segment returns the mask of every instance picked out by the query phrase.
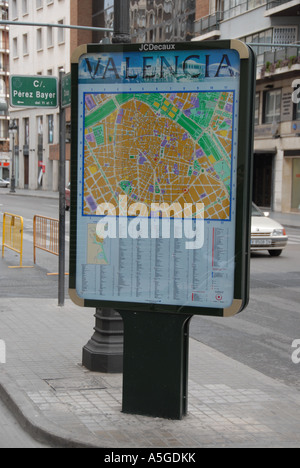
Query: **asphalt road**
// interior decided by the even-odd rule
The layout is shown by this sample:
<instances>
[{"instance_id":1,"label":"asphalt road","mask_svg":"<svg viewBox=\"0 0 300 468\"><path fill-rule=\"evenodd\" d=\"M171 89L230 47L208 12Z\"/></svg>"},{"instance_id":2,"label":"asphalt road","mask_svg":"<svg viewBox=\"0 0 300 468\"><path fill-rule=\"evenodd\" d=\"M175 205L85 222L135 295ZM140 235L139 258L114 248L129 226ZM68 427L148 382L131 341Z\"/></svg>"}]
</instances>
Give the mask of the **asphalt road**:
<instances>
[{"instance_id":1,"label":"asphalt road","mask_svg":"<svg viewBox=\"0 0 300 468\"><path fill-rule=\"evenodd\" d=\"M54 298L58 297L58 276L54 274L58 274L58 257L37 249L37 262L35 266L33 260L33 219L34 215L38 215L58 219L59 215L58 200L54 199L40 198L5 194L1 193L0 198L0 237L2 240L2 223L3 213L6 212L22 216L24 221L23 250L23 265L26 267L34 267L29 269L10 269L9 266L19 266L19 255L7 249L5 251L4 261L5 270L0 268L0 295L3 297L33 297ZM66 211L66 272L68 272L69 246L69 213ZM68 284L68 278L66 275L65 285L67 298Z\"/></svg>"},{"instance_id":2,"label":"asphalt road","mask_svg":"<svg viewBox=\"0 0 300 468\"><path fill-rule=\"evenodd\" d=\"M293 352L292 345L293 341L300 338L300 230L288 228L287 230L292 240L281 257L271 257L266 253L253 253L251 259L251 278L250 301L248 308L239 315L233 318L226 319L193 317L191 327L191 336L200 341L234 359L275 379L283 382L300 390L300 365L293 364L291 357Z\"/></svg>"},{"instance_id":3,"label":"asphalt road","mask_svg":"<svg viewBox=\"0 0 300 468\"><path fill-rule=\"evenodd\" d=\"M18 423L4 404L0 399L0 422L1 420L0 429L0 449L3 448L46 448L46 446L38 442L33 439L20 427Z\"/></svg>"}]
</instances>

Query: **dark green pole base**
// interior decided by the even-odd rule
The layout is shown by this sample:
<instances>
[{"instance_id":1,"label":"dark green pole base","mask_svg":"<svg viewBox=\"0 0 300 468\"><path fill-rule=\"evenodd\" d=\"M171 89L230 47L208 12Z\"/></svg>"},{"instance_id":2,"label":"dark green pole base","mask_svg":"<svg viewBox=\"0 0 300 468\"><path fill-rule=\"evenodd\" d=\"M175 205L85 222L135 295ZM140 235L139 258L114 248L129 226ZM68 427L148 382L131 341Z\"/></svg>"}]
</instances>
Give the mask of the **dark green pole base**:
<instances>
[{"instance_id":1,"label":"dark green pole base","mask_svg":"<svg viewBox=\"0 0 300 468\"><path fill-rule=\"evenodd\" d=\"M124 324L123 400L123 412L126 413L171 419L182 419L187 413L188 379L188 357L189 323L191 315L184 315L160 313L123 311L122 315Z\"/></svg>"},{"instance_id":2,"label":"dark green pole base","mask_svg":"<svg viewBox=\"0 0 300 468\"><path fill-rule=\"evenodd\" d=\"M96 320L95 329L94 327L95 333L83 349L82 358L82 365L92 372L113 373L122 373L123 369L123 322L121 317L118 312L112 309L98 308L95 315Z\"/></svg>"}]
</instances>

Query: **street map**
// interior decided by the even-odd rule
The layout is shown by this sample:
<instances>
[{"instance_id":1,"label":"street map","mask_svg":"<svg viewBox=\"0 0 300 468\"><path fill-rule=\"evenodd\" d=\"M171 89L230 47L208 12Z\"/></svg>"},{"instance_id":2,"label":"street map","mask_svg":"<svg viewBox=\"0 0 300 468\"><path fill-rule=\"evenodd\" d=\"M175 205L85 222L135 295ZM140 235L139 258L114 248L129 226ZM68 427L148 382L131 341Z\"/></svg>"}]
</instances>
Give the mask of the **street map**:
<instances>
[{"instance_id":1,"label":"street map","mask_svg":"<svg viewBox=\"0 0 300 468\"><path fill-rule=\"evenodd\" d=\"M118 206L119 196L125 194L133 202L141 202L147 205L149 212L152 203L181 203L179 204L202 202L205 208L205 219L218 220L230 220L232 135L234 96L234 91L215 92L130 93L116 94L85 93L84 191L84 215L93 215L100 203L106 202Z\"/></svg>"}]
</instances>

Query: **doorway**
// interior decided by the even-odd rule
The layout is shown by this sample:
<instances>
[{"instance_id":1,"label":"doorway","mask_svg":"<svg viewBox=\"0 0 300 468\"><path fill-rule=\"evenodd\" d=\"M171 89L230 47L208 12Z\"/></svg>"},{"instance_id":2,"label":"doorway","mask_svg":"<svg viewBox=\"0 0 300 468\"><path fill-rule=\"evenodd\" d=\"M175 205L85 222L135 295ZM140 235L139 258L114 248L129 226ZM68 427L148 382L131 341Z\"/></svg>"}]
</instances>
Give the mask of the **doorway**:
<instances>
[{"instance_id":1,"label":"doorway","mask_svg":"<svg viewBox=\"0 0 300 468\"><path fill-rule=\"evenodd\" d=\"M24 188L27 189L28 189L29 185L29 154L24 154Z\"/></svg>"},{"instance_id":2,"label":"doorway","mask_svg":"<svg viewBox=\"0 0 300 468\"><path fill-rule=\"evenodd\" d=\"M257 206L265 208L272 209L273 176L274 154L270 153L255 153L254 156L253 179L253 201Z\"/></svg>"},{"instance_id":3,"label":"doorway","mask_svg":"<svg viewBox=\"0 0 300 468\"><path fill-rule=\"evenodd\" d=\"M300 158L296 158L294 159L293 160L293 169L292 190L292 205L291 207L293 211L300 211Z\"/></svg>"}]
</instances>

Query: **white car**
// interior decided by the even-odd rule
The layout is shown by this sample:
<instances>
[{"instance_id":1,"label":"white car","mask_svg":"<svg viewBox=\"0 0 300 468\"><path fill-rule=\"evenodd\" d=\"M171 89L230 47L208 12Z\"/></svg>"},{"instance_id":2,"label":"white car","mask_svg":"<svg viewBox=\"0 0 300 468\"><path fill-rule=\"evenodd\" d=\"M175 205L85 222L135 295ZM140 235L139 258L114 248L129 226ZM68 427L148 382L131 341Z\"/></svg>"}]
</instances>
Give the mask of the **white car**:
<instances>
[{"instance_id":1,"label":"white car","mask_svg":"<svg viewBox=\"0 0 300 468\"><path fill-rule=\"evenodd\" d=\"M9 187L10 183L10 182L1 178L0 179L0 187L5 188Z\"/></svg>"},{"instance_id":2,"label":"white car","mask_svg":"<svg viewBox=\"0 0 300 468\"><path fill-rule=\"evenodd\" d=\"M280 224L274 220L268 217L268 213L263 213L253 202L252 207L251 239L251 251L267 250L271 256L280 256L283 250L287 246L288 238L285 228Z\"/></svg>"}]
</instances>

